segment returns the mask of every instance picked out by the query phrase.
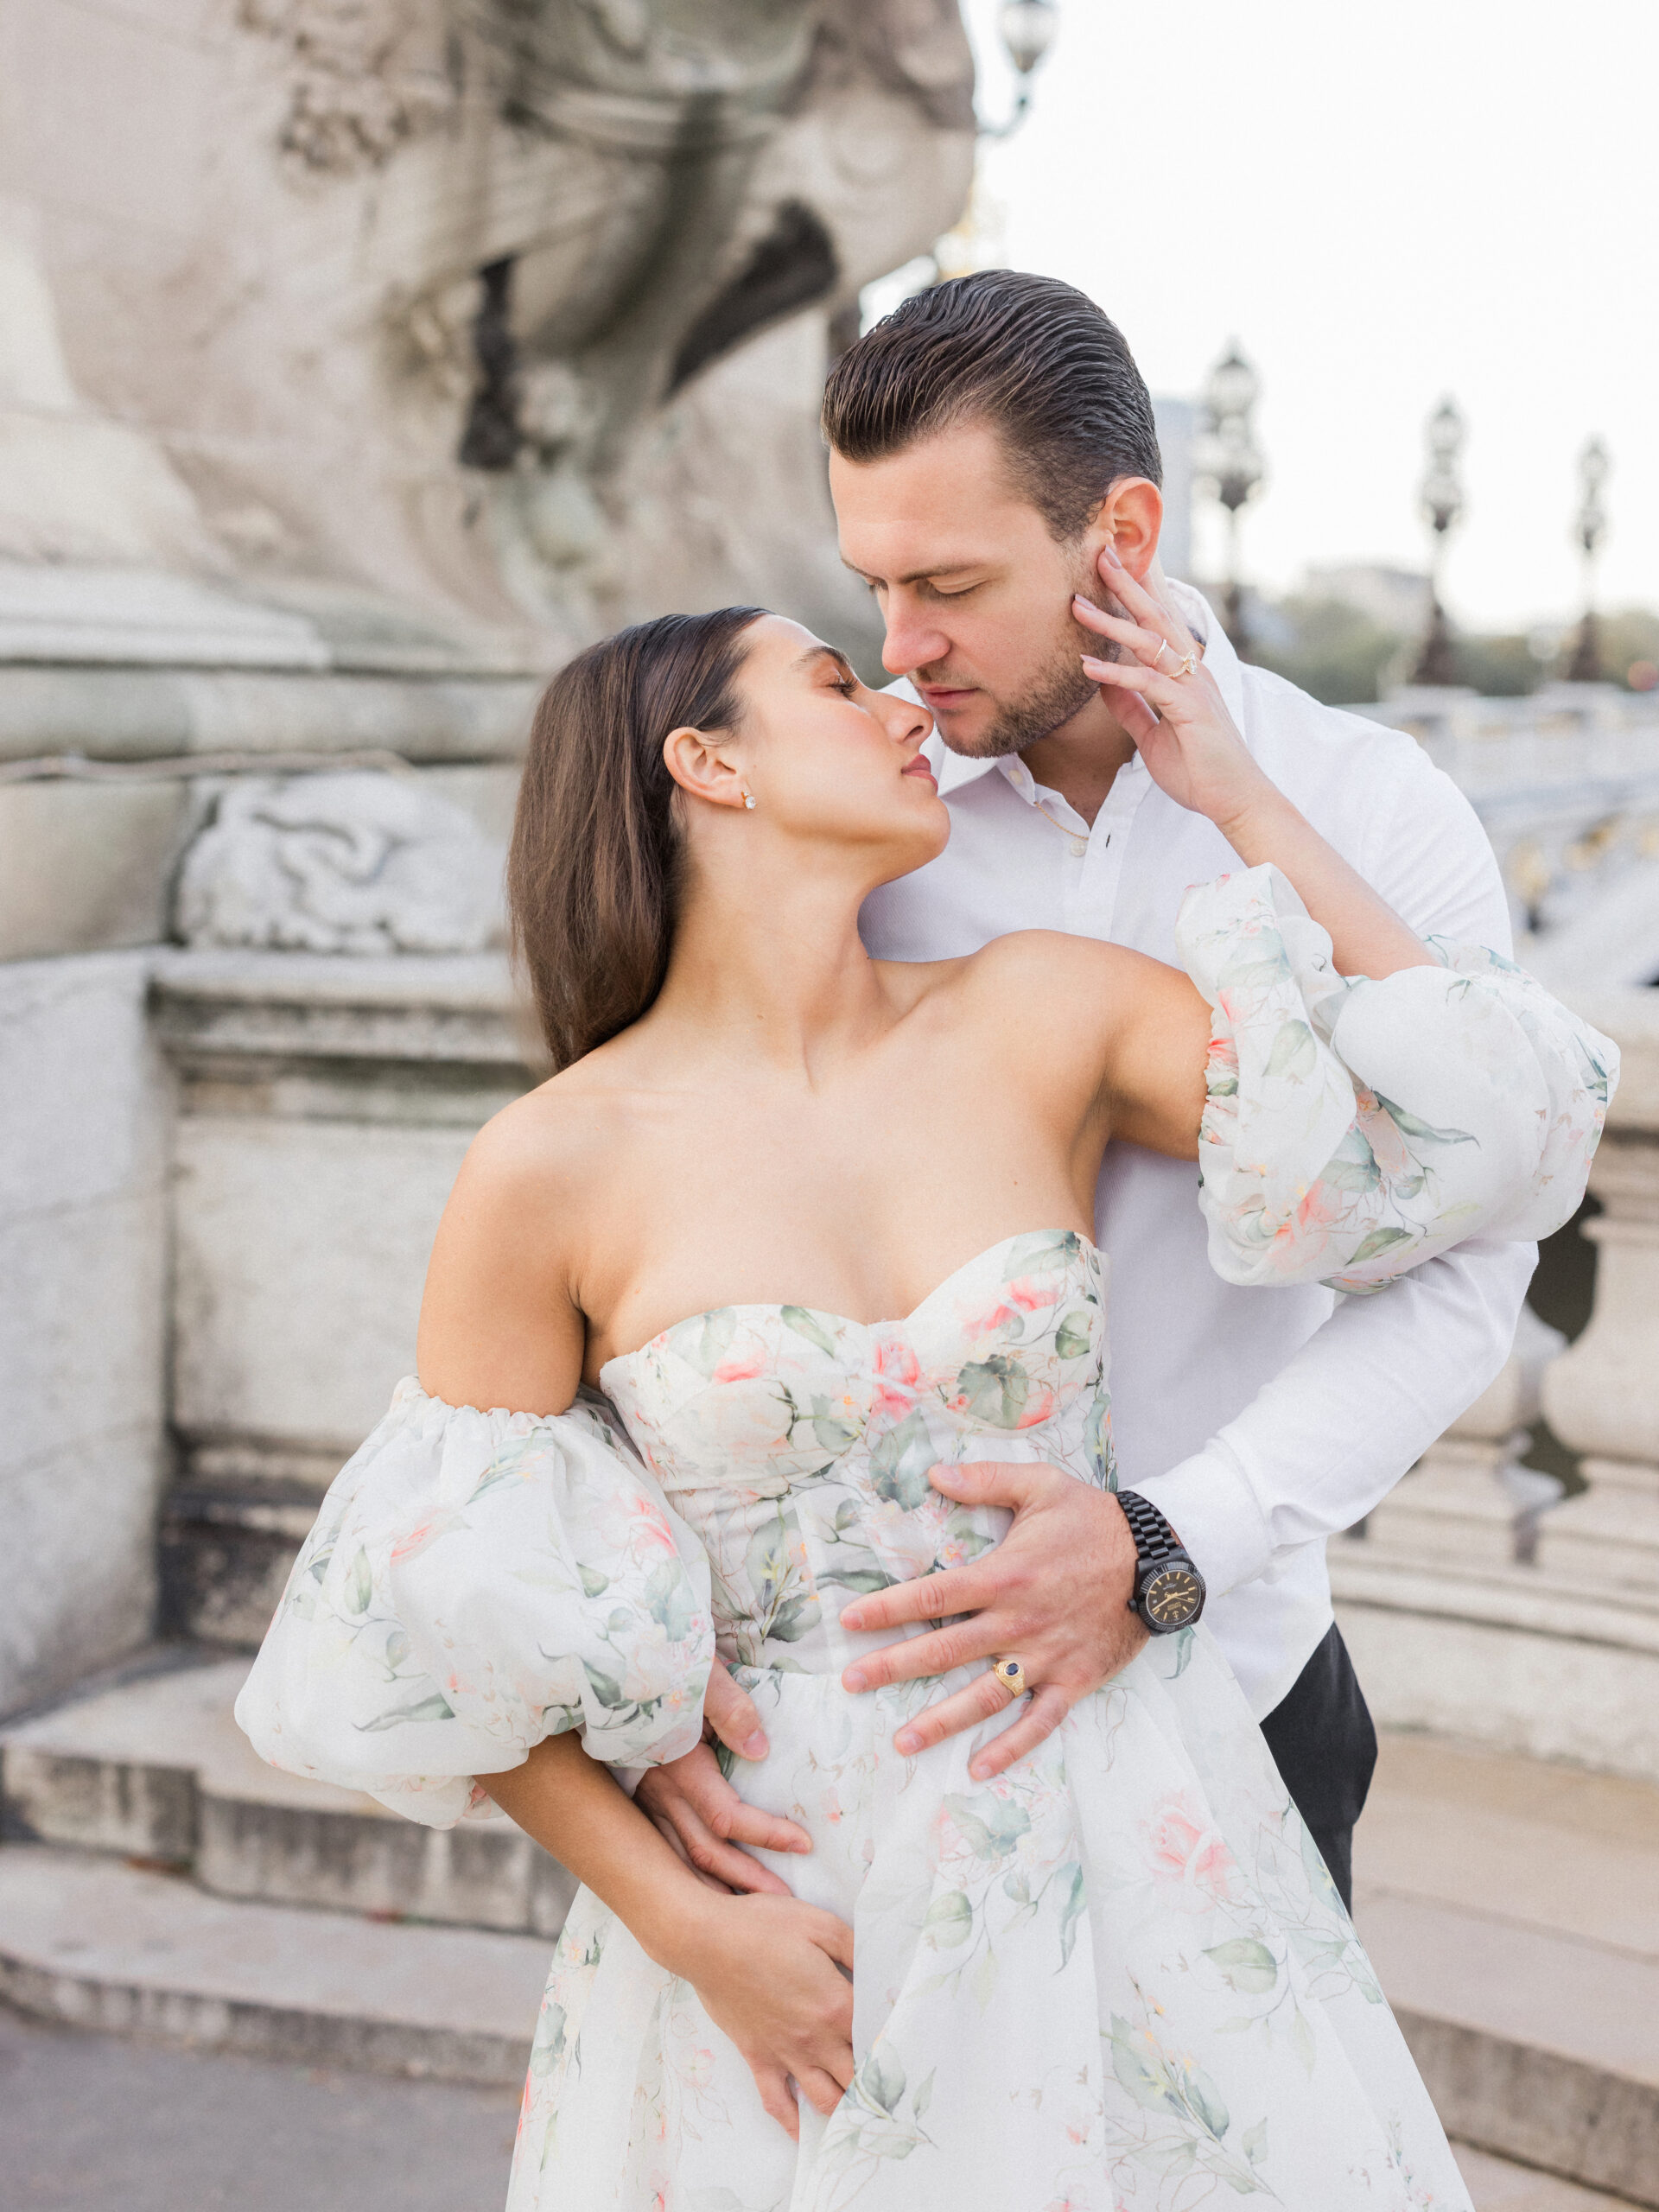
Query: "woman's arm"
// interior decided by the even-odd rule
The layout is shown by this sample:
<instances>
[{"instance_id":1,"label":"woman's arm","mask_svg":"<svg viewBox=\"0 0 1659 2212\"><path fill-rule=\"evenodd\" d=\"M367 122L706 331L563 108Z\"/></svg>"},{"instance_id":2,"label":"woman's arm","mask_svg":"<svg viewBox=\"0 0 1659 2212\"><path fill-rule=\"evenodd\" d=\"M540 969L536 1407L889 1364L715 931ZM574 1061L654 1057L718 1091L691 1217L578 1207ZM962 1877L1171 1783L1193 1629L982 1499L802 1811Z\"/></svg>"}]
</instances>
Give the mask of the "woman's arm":
<instances>
[{"instance_id":1,"label":"woman's arm","mask_svg":"<svg viewBox=\"0 0 1659 2212\"><path fill-rule=\"evenodd\" d=\"M1109 550L1102 556L1112 566L1112 588L1125 613L1115 616L1078 595L1072 608L1080 625L1113 640L1129 658L1114 661L1084 656L1084 670L1120 705L1130 692L1157 710L1158 722L1136 725L1136 745L1154 781L1177 803L1212 820L1248 868L1271 862L1288 879L1311 916L1329 934L1338 973L1380 979L1408 967L1438 964L1417 937L1312 826L1257 765L1234 724L1217 686L1179 613L1130 576ZM1194 664L1185 674L1174 673L1190 655Z\"/></svg>"},{"instance_id":2,"label":"woman's arm","mask_svg":"<svg viewBox=\"0 0 1659 2212\"><path fill-rule=\"evenodd\" d=\"M543 1741L517 1769L475 1777L512 1820L608 1904L652 1958L690 1981L753 2069L766 2107L793 2134L798 2130L788 2075L822 2111L831 2111L850 2075L851 1991L835 1967L851 1964L851 1932L835 1916L795 1901L775 1876L733 1847L745 1843L785 1852L810 1847L798 1827L740 1802L723 1838L709 1839L709 1865L733 1884L778 1893L738 1898L695 1873L571 1732ZM548 1086L498 1116L473 1144L435 1242L422 1310L418 1354L423 1387L448 1403L556 1415L569 1408L582 1376L587 1327L571 1287L578 1271L583 1195L599 1185L591 1116L569 1115ZM736 1686L723 1679L709 1707L721 1736L739 1755L765 1756L758 1710Z\"/></svg>"},{"instance_id":3,"label":"woman's arm","mask_svg":"<svg viewBox=\"0 0 1659 2212\"><path fill-rule=\"evenodd\" d=\"M653 1961L694 1986L709 2015L748 2063L766 2110L798 2140L798 2121L789 2080L825 2115L833 2111L852 2075L853 1933L838 1917L787 1896L734 1896L704 1881L679 1856L602 1767L588 1758L575 1735L568 1733L543 1741L522 1766L478 1780L512 1820L612 1909Z\"/></svg>"}]
</instances>

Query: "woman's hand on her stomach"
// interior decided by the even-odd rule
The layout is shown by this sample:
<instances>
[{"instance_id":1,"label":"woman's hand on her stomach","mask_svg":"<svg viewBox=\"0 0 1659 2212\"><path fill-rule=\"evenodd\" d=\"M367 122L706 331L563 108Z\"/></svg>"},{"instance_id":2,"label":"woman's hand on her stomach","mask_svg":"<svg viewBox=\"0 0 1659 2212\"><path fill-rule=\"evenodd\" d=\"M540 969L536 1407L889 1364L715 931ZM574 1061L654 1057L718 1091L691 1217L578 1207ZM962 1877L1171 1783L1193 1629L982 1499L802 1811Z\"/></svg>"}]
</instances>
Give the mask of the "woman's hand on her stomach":
<instances>
[{"instance_id":1,"label":"woman's hand on her stomach","mask_svg":"<svg viewBox=\"0 0 1659 2212\"><path fill-rule=\"evenodd\" d=\"M691 1984L713 2022L733 2042L750 2068L766 2109L798 2141L800 2124L790 2078L815 2108L826 2116L834 2111L853 2075L853 1933L836 1916L785 1895L728 1896L705 1890L699 1909L683 1914L672 1939L652 1948L661 1964Z\"/></svg>"},{"instance_id":2,"label":"woman's hand on her stomach","mask_svg":"<svg viewBox=\"0 0 1659 2212\"><path fill-rule=\"evenodd\" d=\"M721 1770L709 1736L719 1738L735 1757L752 1761L765 1759L769 1748L757 1707L717 1658L711 1668L704 1703L705 1742L679 1759L647 1768L635 1789L635 1801L676 1849L705 1880L733 1891L790 1895L786 1883L750 1855L745 1846L781 1853L810 1853L811 1839L797 1823L747 1803Z\"/></svg>"}]
</instances>

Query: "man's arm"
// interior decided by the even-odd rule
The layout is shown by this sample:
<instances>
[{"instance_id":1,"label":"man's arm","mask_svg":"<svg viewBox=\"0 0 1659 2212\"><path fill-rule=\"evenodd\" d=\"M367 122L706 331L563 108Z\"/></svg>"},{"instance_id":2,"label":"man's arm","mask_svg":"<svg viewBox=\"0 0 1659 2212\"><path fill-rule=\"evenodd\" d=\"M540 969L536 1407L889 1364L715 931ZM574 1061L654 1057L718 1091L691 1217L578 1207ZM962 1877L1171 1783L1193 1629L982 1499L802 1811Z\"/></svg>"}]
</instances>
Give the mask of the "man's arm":
<instances>
[{"instance_id":1,"label":"man's arm","mask_svg":"<svg viewBox=\"0 0 1659 2212\"><path fill-rule=\"evenodd\" d=\"M1233 1422L1180 1466L1137 1484L1175 1527L1217 1594L1255 1576L1296 1546L1357 1521L1490 1382L1508 1355L1536 1250L1531 1245L1472 1241L1397 1280L1383 1296L1347 1300ZM1048 1733L1076 1699L1120 1669L1145 1638L1127 1605L1135 1555L1115 1502L1042 1466L936 1468L932 1481L955 1498L1013 1507L1015 1521L1001 1545L972 1566L887 1590L842 1613L843 1622L865 1630L941 1618L972 1607L974 1618L862 1657L842 1680L861 1689L996 1651L1018 1655L1037 1689L1025 1713L976 1754L972 1771L982 1777L1001 1770ZM1355 866L1412 929L1508 951L1511 939L1507 907L1491 847L1463 796L1421 755L1394 755L1389 792L1376 794ZM912 1719L897 1745L912 1750L988 1719L1002 1694L988 1678ZM1078 1591L1079 1567L1098 1568L1091 1591Z\"/></svg>"},{"instance_id":2,"label":"man's arm","mask_svg":"<svg viewBox=\"0 0 1659 2212\"><path fill-rule=\"evenodd\" d=\"M1411 1271L1382 1296L1346 1300L1234 1421L1188 1460L1137 1485L1177 1528L1216 1596L1257 1576L1298 1545L1341 1531L1363 1518L1493 1379L1507 1358L1537 1255L1534 1244L1475 1238ZM1371 814L1357 864L1370 882L1419 934L1483 944L1507 957L1513 948L1510 916L1495 855L1468 800L1422 755L1413 755Z\"/></svg>"}]
</instances>

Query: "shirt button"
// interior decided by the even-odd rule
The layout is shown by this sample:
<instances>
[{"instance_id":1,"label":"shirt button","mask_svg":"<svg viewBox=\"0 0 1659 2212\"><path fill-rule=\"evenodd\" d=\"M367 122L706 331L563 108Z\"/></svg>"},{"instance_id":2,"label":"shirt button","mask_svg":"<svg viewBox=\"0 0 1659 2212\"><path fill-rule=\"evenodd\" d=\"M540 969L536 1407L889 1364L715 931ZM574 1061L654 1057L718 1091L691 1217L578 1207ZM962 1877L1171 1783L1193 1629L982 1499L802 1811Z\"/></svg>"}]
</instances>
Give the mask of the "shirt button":
<instances>
[{"instance_id":1,"label":"shirt button","mask_svg":"<svg viewBox=\"0 0 1659 2212\"><path fill-rule=\"evenodd\" d=\"M1087 852L1087 842L1082 838L1074 836L1070 839L1070 851L1074 857L1083 857Z\"/></svg>"}]
</instances>

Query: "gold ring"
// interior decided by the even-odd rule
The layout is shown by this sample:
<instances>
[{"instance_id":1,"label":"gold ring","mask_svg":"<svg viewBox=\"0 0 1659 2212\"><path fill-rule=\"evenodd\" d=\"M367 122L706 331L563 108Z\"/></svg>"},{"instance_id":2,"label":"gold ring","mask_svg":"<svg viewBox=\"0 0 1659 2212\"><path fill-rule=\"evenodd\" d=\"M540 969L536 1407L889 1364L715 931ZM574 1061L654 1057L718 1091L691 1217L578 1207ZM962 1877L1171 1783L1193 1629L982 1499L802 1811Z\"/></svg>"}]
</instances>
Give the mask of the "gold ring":
<instances>
[{"instance_id":1,"label":"gold ring","mask_svg":"<svg viewBox=\"0 0 1659 2212\"><path fill-rule=\"evenodd\" d=\"M1011 1701L1028 1694L1028 1688L1023 1666L1016 1657L1004 1656L995 1661L992 1670L1000 1682L1010 1692Z\"/></svg>"}]
</instances>

